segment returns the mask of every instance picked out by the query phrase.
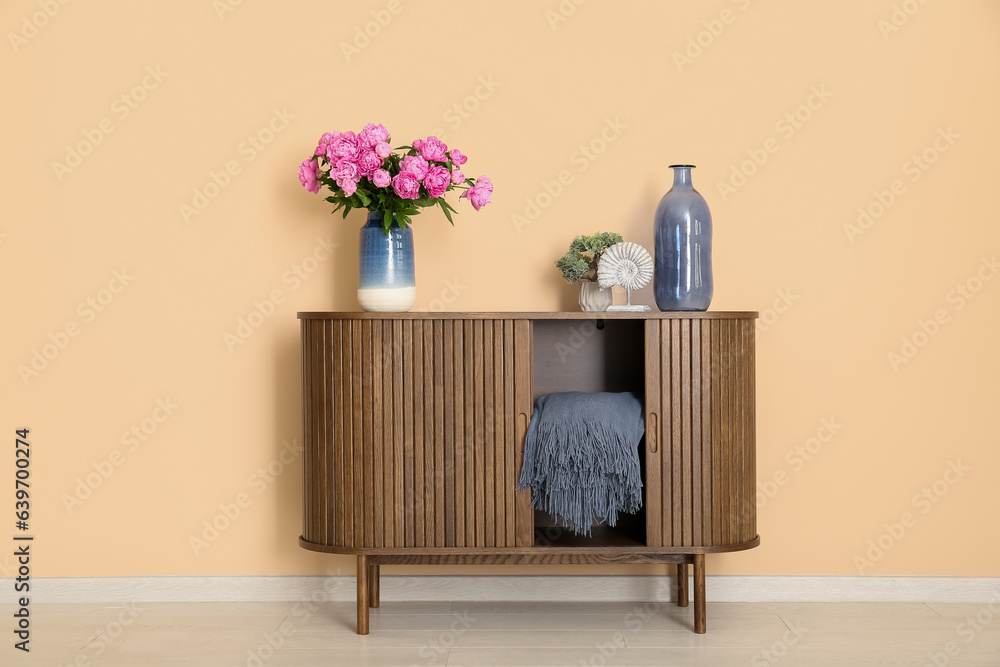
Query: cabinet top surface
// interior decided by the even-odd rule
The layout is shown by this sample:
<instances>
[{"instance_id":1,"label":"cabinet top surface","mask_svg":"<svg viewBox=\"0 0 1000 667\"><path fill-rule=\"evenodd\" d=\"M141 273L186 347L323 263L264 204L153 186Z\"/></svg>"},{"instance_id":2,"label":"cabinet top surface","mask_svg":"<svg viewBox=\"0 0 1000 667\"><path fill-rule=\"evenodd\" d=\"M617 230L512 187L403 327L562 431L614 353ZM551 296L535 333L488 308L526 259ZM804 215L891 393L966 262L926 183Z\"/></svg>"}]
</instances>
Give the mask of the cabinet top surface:
<instances>
[{"instance_id":1,"label":"cabinet top surface","mask_svg":"<svg viewBox=\"0 0 1000 667\"><path fill-rule=\"evenodd\" d=\"M324 320L364 319L411 320L439 319L446 320L487 319L544 320L589 320L624 319L635 320L658 319L754 319L758 317L758 311L711 311L629 312L586 312L578 311L556 312L515 312L297 312L298 319L307 320L317 319Z\"/></svg>"}]
</instances>

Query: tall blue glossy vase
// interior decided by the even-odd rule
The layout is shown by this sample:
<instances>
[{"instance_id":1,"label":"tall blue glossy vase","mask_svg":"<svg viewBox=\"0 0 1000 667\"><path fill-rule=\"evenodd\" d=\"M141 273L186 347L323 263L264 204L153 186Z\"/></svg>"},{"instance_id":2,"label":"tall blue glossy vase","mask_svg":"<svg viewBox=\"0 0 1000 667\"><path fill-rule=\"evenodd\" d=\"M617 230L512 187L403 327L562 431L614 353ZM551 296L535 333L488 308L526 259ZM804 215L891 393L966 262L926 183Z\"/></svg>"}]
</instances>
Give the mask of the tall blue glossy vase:
<instances>
[{"instance_id":1,"label":"tall blue glossy vase","mask_svg":"<svg viewBox=\"0 0 1000 667\"><path fill-rule=\"evenodd\" d=\"M705 199L692 187L691 172L693 165L670 165L674 172L673 186L660 201L655 214L655 251L654 292L657 305L661 311L704 311L708 309L713 295L713 283L711 259L712 229L711 215Z\"/></svg>"},{"instance_id":2,"label":"tall blue glossy vase","mask_svg":"<svg viewBox=\"0 0 1000 667\"><path fill-rule=\"evenodd\" d=\"M376 211L369 211L366 224L360 229L358 298L359 304L366 312L406 312L413 307L415 300L415 280L413 234L410 225L401 230L394 213L391 227L387 235L382 224L382 214Z\"/></svg>"}]
</instances>

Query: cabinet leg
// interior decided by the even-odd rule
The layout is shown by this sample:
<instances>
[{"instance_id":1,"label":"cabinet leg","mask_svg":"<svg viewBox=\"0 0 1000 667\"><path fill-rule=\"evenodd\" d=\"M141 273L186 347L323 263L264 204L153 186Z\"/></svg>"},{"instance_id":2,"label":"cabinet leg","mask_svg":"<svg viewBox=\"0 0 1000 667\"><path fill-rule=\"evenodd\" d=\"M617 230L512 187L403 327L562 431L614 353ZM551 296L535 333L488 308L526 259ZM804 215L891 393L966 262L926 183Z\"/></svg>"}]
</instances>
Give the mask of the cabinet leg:
<instances>
[{"instance_id":1,"label":"cabinet leg","mask_svg":"<svg viewBox=\"0 0 1000 667\"><path fill-rule=\"evenodd\" d=\"M694 588L695 608L694 612L695 620L695 632L701 634L706 633L706 599L705 576L705 554L696 554L694 557Z\"/></svg>"},{"instance_id":2,"label":"cabinet leg","mask_svg":"<svg viewBox=\"0 0 1000 667\"><path fill-rule=\"evenodd\" d=\"M368 557L360 554L357 558L357 634L361 635L365 635L369 634L369 572Z\"/></svg>"},{"instance_id":3,"label":"cabinet leg","mask_svg":"<svg viewBox=\"0 0 1000 667\"><path fill-rule=\"evenodd\" d=\"M368 589L369 605L372 608L378 608L380 605L380 565L376 564L372 564L368 566L369 570L369 585Z\"/></svg>"},{"instance_id":4,"label":"cabinet leg","mask_svg":"<svg viewBox=\"0 0 1000 667\"><path fill-rule=\"evenodd\" d=\"M687 607L689 603L688 584L688 567L686 563L680 563L676 565L677 589L677 605L683 607Z\"/></svg>"}]
</instances>

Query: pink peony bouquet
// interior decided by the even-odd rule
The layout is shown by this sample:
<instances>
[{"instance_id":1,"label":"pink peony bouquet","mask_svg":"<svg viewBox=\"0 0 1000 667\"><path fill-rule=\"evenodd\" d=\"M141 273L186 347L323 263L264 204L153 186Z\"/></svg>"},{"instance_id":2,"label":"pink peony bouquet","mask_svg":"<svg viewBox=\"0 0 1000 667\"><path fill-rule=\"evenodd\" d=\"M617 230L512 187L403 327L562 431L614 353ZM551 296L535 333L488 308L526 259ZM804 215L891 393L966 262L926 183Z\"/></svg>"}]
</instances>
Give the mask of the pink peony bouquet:
<instances>
[{"instance_id":1,"label":"pink peony bouquet","mask_svg":"<svg viewBox=\"0 0 1000 667\"><path fill-rule=\"evenodd\" d=\"M316 193L325 185L333 194L325 199L336 205L333 212L342 209L345 218L352 208L361 208L380 212L386 234L391 227L393 212L402 228L412 223L412 217L423 208L439 205L449 221L453 224L452 213L457 212L443 197L447 192L456 189L464 190L460 197L468 200L477 211L490 203L494 185L488 177L467 178L460 167L468 160L458 149L450 149L434 135L394 149L389 145L390 133L383 125L370 123L358 134L351 131L326 133L321 137L312 157L300 163L298 176L300 181L309 192Z\"/></svg>"}]
</instances>

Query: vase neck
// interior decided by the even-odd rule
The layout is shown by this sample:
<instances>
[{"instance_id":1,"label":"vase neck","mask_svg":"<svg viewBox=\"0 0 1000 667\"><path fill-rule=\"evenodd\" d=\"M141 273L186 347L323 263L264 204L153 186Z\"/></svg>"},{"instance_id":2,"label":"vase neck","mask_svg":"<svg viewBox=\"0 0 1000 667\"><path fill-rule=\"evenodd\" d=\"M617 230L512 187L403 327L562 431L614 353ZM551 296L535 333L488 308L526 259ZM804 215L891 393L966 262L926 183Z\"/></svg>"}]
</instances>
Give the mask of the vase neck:
<instances>
[{"instance_id":1,"label":"vase neck","mask_svg":"<svg viewBox=\"0 0 1000 667\"><path fill-rule=\"evenodd\" d=\"M683 187L692 188L691 170L695 165L671 165L670 168L674 170L673 188Z\"/></svg>"},{"instance_id":2,"label":"vase neck","mask_svg":"<svg viewBox=\"0 0 1000 667\"><path fill-rule=\"evenodd\" d=\"M382 214L377 211L373 211L369 210L365 226L368 227L383 227L383 221ZM393 229L398 229L399 225L394 212L392 215L392 223L390 227Z\"/></svg>"}]
</instances>

